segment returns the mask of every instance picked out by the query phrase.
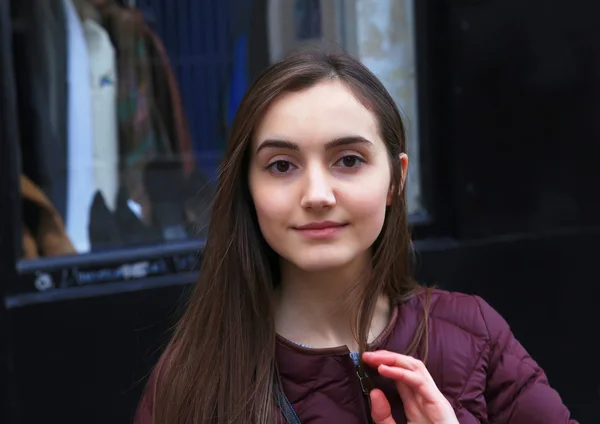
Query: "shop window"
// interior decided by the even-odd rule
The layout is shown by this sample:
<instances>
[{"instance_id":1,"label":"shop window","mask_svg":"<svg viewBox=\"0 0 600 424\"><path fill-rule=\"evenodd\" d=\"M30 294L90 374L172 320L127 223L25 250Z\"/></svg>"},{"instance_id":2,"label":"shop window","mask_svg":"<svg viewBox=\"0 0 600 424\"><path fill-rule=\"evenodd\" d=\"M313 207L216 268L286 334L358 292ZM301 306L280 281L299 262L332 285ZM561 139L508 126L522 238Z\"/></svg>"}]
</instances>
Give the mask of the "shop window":
<instances>
[{"instance_id":1,"label":"shop window","mask_svg":"<svg viewBox=\"0 0 600 424\"><path fill-rule=\"evenodd\" d=\"M22 201L22 259L27 260L70 255L106 252L150 245L161 245L205 238L218 166L223 152L227 129L248 83L248 44L251 13L242 13L251 6L252 0L191 1L138 0L134 1L99 0L11 0L10 5L13 28L13 56L20 140L20 190Z\"/></svg>"},{"instance_id":2,"label":"shop window","mask_svg":"<svg viewBox=\"0 0 600 424\"><path fill-rule=\"evenodd\" d=\"M407 122L411 163L408 190L410 212L421 212L418 144L412 0L47 0L10 0L9 4L12 29L12 60L15 96L14 115L19 128L16 135L20 204L17 214L18 271L30 279L18 291L43 291L190 271L208 230L211 204L228 129L249 82L273 60L303 42L332 39L361 60L382 79L403 111Z\"/></svg>"}]
</instances>

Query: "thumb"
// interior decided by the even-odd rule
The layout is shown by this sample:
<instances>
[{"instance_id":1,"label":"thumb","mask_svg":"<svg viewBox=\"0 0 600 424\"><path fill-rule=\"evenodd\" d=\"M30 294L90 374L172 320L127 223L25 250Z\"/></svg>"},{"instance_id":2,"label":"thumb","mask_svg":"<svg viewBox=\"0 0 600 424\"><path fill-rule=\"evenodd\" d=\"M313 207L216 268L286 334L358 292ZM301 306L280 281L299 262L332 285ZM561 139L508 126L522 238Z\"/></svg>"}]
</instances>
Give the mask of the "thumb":
<instances>
[{"instance_id":1,"label":"thumb","mask_svg":"<svg viewBox=\"0 0 600 424\"><path fill-rule=\"evenodd\" d=\"M371 414L373 421L377 424L396 424L396 423L391 414L391 407L387 399L382 391L378 389L372 389L369 394L371 402Z\"/></svg>"}]
</instances>

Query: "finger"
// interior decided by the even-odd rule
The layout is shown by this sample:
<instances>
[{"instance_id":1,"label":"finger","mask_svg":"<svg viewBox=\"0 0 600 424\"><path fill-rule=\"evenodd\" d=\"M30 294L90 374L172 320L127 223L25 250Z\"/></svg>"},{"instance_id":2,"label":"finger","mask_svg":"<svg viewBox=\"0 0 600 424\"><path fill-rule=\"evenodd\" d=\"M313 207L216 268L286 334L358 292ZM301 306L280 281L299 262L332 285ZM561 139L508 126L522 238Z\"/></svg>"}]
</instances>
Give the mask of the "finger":
<instances>
[{"instance_id":1,"label":"finger","mask_svg":"<svg viewBox=\"0 0 600 424\"><path fill-rule=\"evenodd\" d=\"M419 372L398 367L392 367L385 365L380 365L377 369L380 375L384 377L389 378L395 381L399 392L403 399L407 394L405 390L406 387L419 394L426 400L430 402L435 402L440 401L443 396L437 388L434 381L427 375Z\"/></svg>"},{"instance_id":2,"label":"finger","mask_svg":"<svg viewBox=\"0 0 600 424\"><path fill-rule=\"evenodd\" d=\"M380 375L384 377L389 378L395 381L399 381L409 386L414 390L418 390L428 382L422 375L417 372L403 368L397 367L392 367L385 365L380 365L377 369Z\"/></svg>"},{"instance_id":3,"label":"finger","mask_svg":"<svg viewBox=\"0 0 600 424\"><path fill-rule=\"evenodd\" d=\"M363 361L369 365L375 368L382 364L390 366L395 366L415 370L425 369L422 362L410 356L383 350L372 352L365 352L363 355Z\"/></svg>"},{"instance_id":4,"label":"finger","mask_svg":"<svg viewBox=\"0 0 600 424\"><path fill-rule=\"evenodd\" d=\"M414 405L416 401L415 392L407 385L399 381L395 381L395 385L405 407L405 409L407 405Z\"/></svg>"},{"instance_id":5,"label":"finger","mask_svg":"<svg viewBox=\"0 0 600 424\"><path fill-rule=\"evenodd\" d=\"M387 399L382 391L378 389L372 389L369 394L371 402L371 414L373 421L377 424L395 424L395 420L393 418L391 414L391 407Z\"/></svg>"}]
</instances>

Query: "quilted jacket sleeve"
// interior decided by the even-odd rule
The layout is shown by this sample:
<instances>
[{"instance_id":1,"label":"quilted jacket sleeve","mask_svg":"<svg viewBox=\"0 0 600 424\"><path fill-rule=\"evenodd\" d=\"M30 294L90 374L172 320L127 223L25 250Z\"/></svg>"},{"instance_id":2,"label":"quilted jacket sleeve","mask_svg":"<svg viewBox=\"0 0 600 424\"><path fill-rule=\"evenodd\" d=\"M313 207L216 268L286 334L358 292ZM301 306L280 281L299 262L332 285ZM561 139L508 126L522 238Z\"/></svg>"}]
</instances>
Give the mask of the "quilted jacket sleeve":
<instances>
[{"instance_id":1,"label":"quilted jacket sleeve","mask_svg":"<svg viewBox=\"0 0 600 424\"><path fill-rule=\"evenodd\" d=\"M505 320L488 304L480 298L476 297L489 335L490 345L490 354L488 368L487 386L485 395L488 406L488 415L491 423L498 424L576 424L576 421L570 418L570 413L563 403L558 393L550 387L548 380L543 370L529 355L521 344L517 341Z\"/></svg>"}]
</instances>

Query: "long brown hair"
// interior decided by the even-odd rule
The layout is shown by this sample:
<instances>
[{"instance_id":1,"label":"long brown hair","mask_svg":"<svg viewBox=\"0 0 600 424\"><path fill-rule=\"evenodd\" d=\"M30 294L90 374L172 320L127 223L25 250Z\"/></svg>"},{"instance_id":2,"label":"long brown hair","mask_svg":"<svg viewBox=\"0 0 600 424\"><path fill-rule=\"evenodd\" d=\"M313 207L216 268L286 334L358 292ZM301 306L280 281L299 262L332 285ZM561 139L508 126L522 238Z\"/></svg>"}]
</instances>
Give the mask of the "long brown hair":
<instances>
[{"instance_id":1,"label":"long brown hair","mask_svg":"<svg viewBox=\"0 0 600 424\"><path fill-rule=\"evenodd\" d=\"M276 339L273 315L272 294L279 275L278 257L265 241L259 229L248 185L249 148L254 132L271 103L283 93L303 90L325 80L340 80L378 119L380 135L386 144L392 171L392 189L398 192L388 209L383 229L373 248L373 264L368 283L362 285L355 329L361 352L367 348L367 335L377 300L382 293L399 302L407 301L419 287L410 277L409 256L410 235L408 227L405 194L401 179L400 153L405 152L405 130L401 116L392 98L378 79L361 63L341 51L310 47L296 51L269 67L251 86L242 101L231 128L213 207L210 228L197 283L186 310L176 328L169 344L157 366L158 383L150 394L154 399L154 424L253 423L266 423L271 421L274 408L272 386L276 373L275 347ZM411 349L416 350L427 337L427 323L425 318L414 337Z\"/></svg>"}]
</instances>

